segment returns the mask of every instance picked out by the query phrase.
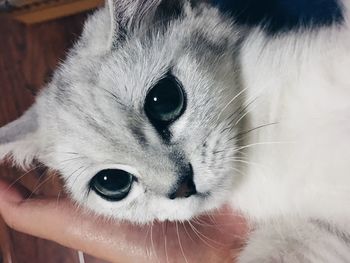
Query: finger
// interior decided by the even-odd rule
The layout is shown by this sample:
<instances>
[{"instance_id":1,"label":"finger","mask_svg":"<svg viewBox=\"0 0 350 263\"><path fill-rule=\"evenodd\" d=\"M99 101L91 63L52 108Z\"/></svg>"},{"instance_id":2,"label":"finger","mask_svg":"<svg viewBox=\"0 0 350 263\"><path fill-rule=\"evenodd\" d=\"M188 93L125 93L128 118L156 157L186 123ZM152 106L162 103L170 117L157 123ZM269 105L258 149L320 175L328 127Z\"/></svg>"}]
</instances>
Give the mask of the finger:
<instances>
[{"instance_id":1,"label":"finger","mask_svg":"<svg viewBox=\"0 0 350 263\"><path fill-rule=\"evenodd\" d=\"M135 230L135 227L124 224L114 222L110 222L78 210L70 201L66 200L57 201L56 199L32 199L26 200L23 195L21 190L14 187L7 189L8 183L0 180L0 212L8 225L18 231L42 238L51 240L74 249L81 250L99 258L113 262L144 262L147 258L147 254L144 248L144 244L140 241L145 234L143 231Z\"/></svg>"},{"instance_id":2,"label":"finger","mask_svg":"<svg viewBox=\"0 0 350 263\"><path fill-rule=\"evenodd\" d=\"M147 240L147 236L152 235L148 233L149 227L138 227L106 220L83 211L79 211L69 200L61 200L61 201L45 199L31 199L27 200L14 188L4 194L1 190L5 188L6 183L0 181L0 211L7 223L16 230L46 239L52 240L65 246L80 250L97 257L113 262L159 262L159 256L164 257L164 249L163 245L156 242L152 242L151 250ZM168 230L167 234L169 238L168 246L174 257L181 249L177 246L180 242L179 231L176 226L175 231ZM206 246L202 257L207 257L207 262L223 262L220 254L210 252ZM232 219L232 213L221 211L224 213L216 219L222 218L224 223ZM198 253L192 254L188 254L192 249L201 247L188 242L185 246L191 249L186 254L198 259ZM153 239L162 232L154 228L150 228L153 233ZM236 227L229 224L227 230L231 233ZM186 235L182 235L181 241L184 245ZM164 236L158 239L164 243ZM218 233L222 237L224 232ZM235 218L233 221L239 221ZM195 260L192 262L200 262Z\"/></svg>"},{"instance_id":3,"label":"finger","mask_svg":"<svg viewBox=\"0 0 350 263\"><path fill-rule=\"evenodd\" d=\"M0 179L0 201L2 200L1 199L5 199L9 201L13 200L14 202L20 200L24 199L30 196L30 195L34 196L34 194L22 185L20 183L16 182L14 183L2 178Z\"/></svg>"}]
</instances>

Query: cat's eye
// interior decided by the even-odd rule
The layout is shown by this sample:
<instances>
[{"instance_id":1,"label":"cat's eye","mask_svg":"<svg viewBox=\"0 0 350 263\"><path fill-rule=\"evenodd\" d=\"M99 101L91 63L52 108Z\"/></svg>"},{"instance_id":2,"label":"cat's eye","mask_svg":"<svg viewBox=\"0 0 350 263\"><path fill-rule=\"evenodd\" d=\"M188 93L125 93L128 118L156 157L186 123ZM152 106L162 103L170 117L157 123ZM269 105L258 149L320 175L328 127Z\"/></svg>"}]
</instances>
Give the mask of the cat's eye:
<instances>
[{"instance_id":1,"label":"cat's eye","mask_svg":"<svg viewBox=\"0 0 350 263\"><path fill-rule=\"evenodd\" d=\"M94 176L90 183L90 188L103 198L110 201L119 201L125 198L130 192L134 177L129 173L123 170L113 169L107 169L101 171Z\"/></svg>"},{"instance_id":2,"label":"cat's eye","mask_svg":"<svg viewBox=\"0 0 350 263\"><path fill-rule=\"evenodd\" d=\"M151 121L163 124L167 124L175 120L183 113L185 106L185 98L182 86L176 78L173 75L169 74L159 81L149 92L146 98L145 105L145 111L148 117Z\"/></svg>"}]
</instances>

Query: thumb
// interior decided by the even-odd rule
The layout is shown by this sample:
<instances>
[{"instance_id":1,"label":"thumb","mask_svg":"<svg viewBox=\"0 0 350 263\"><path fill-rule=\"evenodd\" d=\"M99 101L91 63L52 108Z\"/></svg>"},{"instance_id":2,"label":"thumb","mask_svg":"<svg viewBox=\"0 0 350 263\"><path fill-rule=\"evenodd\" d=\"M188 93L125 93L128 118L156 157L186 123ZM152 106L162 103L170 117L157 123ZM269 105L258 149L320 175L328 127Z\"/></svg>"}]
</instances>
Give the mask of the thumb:
<instances>
[{"instance_id":1,"label":"thumb","mask_svg":"<svg viewBox=\"0 0 350 263\"><path fill-rule=\"evenodd\" d=\"M145 233L135 227L125 224L104 220L79 209L70 201L66 199L62 200L38 198L26 199L25 197L28 192L25 188L17 186L12 186L7 182L0 179L0 212L5 222L12 228L18 231L41 238L51 240L60 244L74 249L83 251L93 256L112 262L143 262L147 262L147 253L140 241Z\"/></svg>"}]
</instances>

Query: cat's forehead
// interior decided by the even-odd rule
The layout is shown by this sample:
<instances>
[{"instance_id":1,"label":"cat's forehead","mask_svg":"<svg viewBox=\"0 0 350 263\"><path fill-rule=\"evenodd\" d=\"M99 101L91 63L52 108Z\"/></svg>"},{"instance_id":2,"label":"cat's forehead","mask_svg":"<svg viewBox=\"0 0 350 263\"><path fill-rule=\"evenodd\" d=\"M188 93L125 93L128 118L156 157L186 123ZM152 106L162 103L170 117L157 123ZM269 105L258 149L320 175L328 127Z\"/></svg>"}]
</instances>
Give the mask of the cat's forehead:
<instances>
[{"instance_id":1,"label":"cat's forehead","mask_svg":"<svg viewBox=\"0 0 350 263\"><path fill-rule=\"evenodd\" d=\"M120 134L119 138L130 134L130 127L137 131L150 129L143 107L147 94L153 86L169 72L179 79L190 102L185 117L203 105L207 106L201 112L211 111L208 102L208 97L217 104L221 94L220 83L215 78L224 81L226 77L218 76L233 67L226 63L232 63L232 58L237 40L232 34L232 25L224 21L215 14L216 10L209 10L208 13L191 14L168 25L166 30L156 31L148 35L136 34L131 37L122 45L100 55L90 55L82 49L76 49L62 67L53 82L51 92L58 103L58 108L64 108L64 114L77 115L77 120L86 122L99 133L103 131L111 132L109 127L119 127L115 134ZM215 93L217 96L207 96ZM64 122L70 125L70 121Z\"/></svg>"},{"instance_id":2,"label":"cat's forehead","mask_svg":"<svg viewBox=\"0 0 350 263\"><path fill-rule=\"evenodd\" d=\"M237 43L238 31L236 36L232 24L226 19L219 15L215 9L206 9L201 12L188 12L182 17L169 23L165 28L163 27L158 28L151 24L149 26L150 33L137 32L129 37L126 42L111 52L115 59L114 63L119 64L121 68L125 67L125 70L131 70L138 65L143 65L141 72L150 75L157 74L163 67L169 67L171 63L176 66L176 62L184 56L191 56L193 60L203 63L202 58L212 56L213 60L228 52L232 51L232 46ZM206 63L210 63L207 59Z\"/></svg>"},{"instance_id":3,"label":"cat's forehead","mask_svg":"<svg viewBox=\"0 0 350 263\"><path fill-rule=\"evenodd\" d=\"M149 89L170 70L175 71L177 70L177 62L174 49L176 49L175 44L173 49L166 46L169 44L159 41L155 41L146 48L138 47L137 43L131 43L126 48L112 52L110 56L106 58L99 72L97 85L100 87L104 87L110 90L115 90L121 98L134 101L145 97Z\"/></svg>"},{"instance_id":4,"label":"cat's forehead","mask_svg":"<svg viewBox=\"0 0 350 263\"><path fill-rule=\"evenodd\" d=\"M220 16L215 9L205 9L201 12L188 12L181 18L170 22L166 28L153 28L153 24L149 25L150 33L136 32L125 41L108 52L98 55L90 55L89 49L85 51L87 44L77 46L72 55L63 66L57 86L59 91L65 91L64 96L71 96L70 92L75 93L80 93L84 90L96 91L96 86L116 92L119 97L133 103L145 97L148 90L171 69L176 76L187 80L190 76L195 77L194 73L198 73L199 69L209 72L221 67L223 57L231 57L237 42L236 37L232 35L233 30L232 25Z\"/></svg>"},{"instance_id":5,"label":"cat's forehead","mask_svg":"<svg viewBox=\"0 0 350 263\"><path fill-rule=\"evenodd\" d=\"M98 76L98 85L107 87L118 90L122 98L130 98L130 96L136 96L135 100L145 97L148 90L170 71L181 81L185 81L189 79L198 80L204 72L208 73L213 67L220 68L223 56L232 57L234 48L231 42L224 38L216 39L211 37L205 29L201 30L196 28L188 32L180 30L160 36L156 36L148 41L147 44L141 42L137 38L130 41L127 46L110 54L101 66ZM192 88L189 84L186 88Z\"/></svg>"}]
</instances>

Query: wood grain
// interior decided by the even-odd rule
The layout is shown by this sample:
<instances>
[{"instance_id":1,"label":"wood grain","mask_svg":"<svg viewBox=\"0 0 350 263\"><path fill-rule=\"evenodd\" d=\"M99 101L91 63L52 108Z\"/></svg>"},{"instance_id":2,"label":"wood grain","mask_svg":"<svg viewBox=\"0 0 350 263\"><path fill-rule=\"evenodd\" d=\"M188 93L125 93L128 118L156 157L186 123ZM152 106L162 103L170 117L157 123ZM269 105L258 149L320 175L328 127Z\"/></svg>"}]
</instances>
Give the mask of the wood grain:
<instances>
[{"instance_id":1,"label":"wood grain","mask_svg":"<svg viewBox=\"0 0 350 263\"><path fill-rule=\"evenodd\" d=\"M0 19L0 127L18 117L32 104L37 93L49 79L60 60L64 58L68 49L80 34L86 14L83 14L32 26L27 26L4 18ZM0 221L0 244L3 251L3 258L5 263L79 263L77 252L60 246L54 243L25 235L9 229ZM47 173L45 169L37 169L27 174L16 169L3 166L0 169L0 176L16 180L24 175L20 182L36 192L55 196L62 191L61 183L57 175ZM101 261L86 256L86 263L96 263Z\"/></svg>"},{"instance_id":2,"label":"wood grain","mask_svg":"<svg viewBox=\"0 0 350 263\"><path fill-rule=\"evenodd\" d=\"M11 17L17 20L27 24L33 24L51 20L58 18L67 16L83 12L98 7L102 6L104 4L104 0L56 0L52 1L42 1L42 3L37 3L34 5L30 6L14 11L10 13Z\"/></svg>"}]
</instances>

